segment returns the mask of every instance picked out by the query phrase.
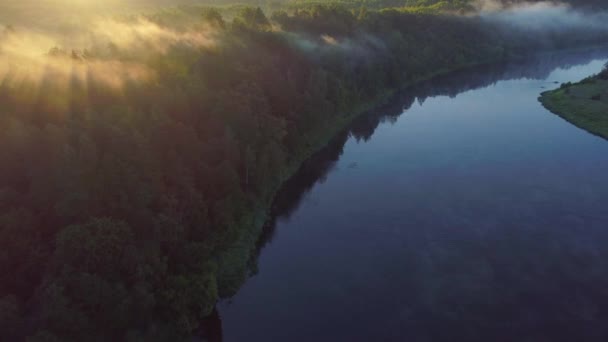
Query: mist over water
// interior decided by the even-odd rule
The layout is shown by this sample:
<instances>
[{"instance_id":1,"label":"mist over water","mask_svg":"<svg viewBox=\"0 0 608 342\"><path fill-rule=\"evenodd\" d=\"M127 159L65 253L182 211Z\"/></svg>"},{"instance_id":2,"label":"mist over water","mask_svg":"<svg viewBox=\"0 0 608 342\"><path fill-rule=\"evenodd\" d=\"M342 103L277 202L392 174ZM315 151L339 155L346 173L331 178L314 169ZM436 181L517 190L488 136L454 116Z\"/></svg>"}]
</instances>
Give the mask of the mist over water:
<instances>
[{"instance_id":1,"label":"mist over water","mask_svg":"<svg viewBox=\"0 0 608 342\"><path fill-rule=\"evenodd\" d=\"M117 17L118 13L129 13L128 7L140 8L144 3L151 6L164 4L160 2L129 1L121 11L119 2L94 3L86 1L48 0L36 4L26 1L20 4L0 4L5 13L12 13L11 17L0 17L6 26L0 29L0 83L26 81L38 86L45 80L49 86L54 82L61 88L71 79L87 82L91 81L113 89L119 89L127 82L146 82L154 79L155 71L143 62L153 54L165 54L170 48L181 45L193 48L212 48L217 42L217 33L214 28L202 23L197 15L186 16L180 27L163 26L143 16ZM507 33L520 34L528 32L532 34L557 33L585 35L608 32L608 15L604 13L591 13L576 9L564 3L547 1L509 3L493 0L481 0L476 2L477 14L485 21L504 26ZM372 63L387 51L381 39L365 32L359 32L352 37L338 37L327 34L309 37L285 31L285 37L315 58L334 53L345 53L350 56L346 63L361 60ZM47 16L53 18L51 25L46 25L42 19ZM73 14L82 13L82 20L73 20Z\"/></svg>"},{"instance_id":2,"label":"mist over water","mask_svg":"<svg viewBox=\"0 0 608 342\"><path fill-rule=\"evenodd\" d=\"M514 29L529 31L533 33L552 32L570 32L573 30L585 32L585 31L598 32L608 32L608 14L605 12L592 12L580 9L576 9L566 3L548 1L534 2L523 2L509 5L493 0L484 0L478 2L477 7L479 14L482 18L491 22L496 22Z\"/></svg>"}]
</instances>

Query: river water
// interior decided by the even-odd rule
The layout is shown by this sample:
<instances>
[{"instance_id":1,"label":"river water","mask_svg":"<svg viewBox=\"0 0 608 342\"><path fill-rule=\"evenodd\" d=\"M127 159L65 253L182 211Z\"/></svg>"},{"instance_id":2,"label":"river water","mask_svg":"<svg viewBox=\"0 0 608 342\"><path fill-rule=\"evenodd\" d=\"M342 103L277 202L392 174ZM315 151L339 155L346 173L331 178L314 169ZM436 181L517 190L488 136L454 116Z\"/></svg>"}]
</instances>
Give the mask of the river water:
<instances>
[{"instance_id":1,"label":"river water","mask_svg":"<svg viewBox=\"0 0 608 342\"><path fill-rule=\"evenodd\" d=\"M608 341L608 142L570 124L544 109L536 99L543 90L557 87L559 82L576 81L601 70L608 54L596 50L591 52L548 55L523 62L473 69L441 77L404 91L391 103L364 116L304 165L276 199L273 217L259 243L259 255L252 256L252 276L235 296L218 304L218 337L224 341Z\"/></svg>"}]
</instances>

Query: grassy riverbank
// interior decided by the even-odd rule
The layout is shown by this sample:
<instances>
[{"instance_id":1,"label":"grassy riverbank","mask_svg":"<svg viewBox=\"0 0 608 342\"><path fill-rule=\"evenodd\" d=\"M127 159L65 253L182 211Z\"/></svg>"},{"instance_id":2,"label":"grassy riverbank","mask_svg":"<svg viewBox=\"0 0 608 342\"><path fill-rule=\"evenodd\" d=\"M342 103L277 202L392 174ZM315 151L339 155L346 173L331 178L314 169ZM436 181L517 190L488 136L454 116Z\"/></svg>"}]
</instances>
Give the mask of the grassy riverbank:
<instances>
[{"instance_id":1,"label":"grassy riverbank","mask_svg":"<svg viewBox=\"0 0 608 342\"><path fill-rule=\"evenodd\" d=\"M598 136L608 139L608 79L601 78L601 74L586 79L578 83L572 84L568 83L564 84L558 89L550 91L544 92L539 99L542 104L549 110L578 127Z\"/></svg>"}]
</instances>

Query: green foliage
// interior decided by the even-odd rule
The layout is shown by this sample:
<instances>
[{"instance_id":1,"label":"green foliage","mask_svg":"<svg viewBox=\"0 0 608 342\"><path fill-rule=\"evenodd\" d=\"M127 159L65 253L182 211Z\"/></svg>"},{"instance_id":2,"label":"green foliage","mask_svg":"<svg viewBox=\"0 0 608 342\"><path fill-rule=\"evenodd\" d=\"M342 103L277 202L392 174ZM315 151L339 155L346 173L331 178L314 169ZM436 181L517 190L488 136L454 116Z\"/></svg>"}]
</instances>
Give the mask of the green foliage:
<instances>
[{"instance_id":1,"label":"green foliage","mask_svg":"<svg viewBox=\"0 0 608 342\"><path fill-rule=\"evenodd\" d=\"M295 0L288 1L286 7L293 9L306 9L311 7L332 5L352 10L356 10L361 8L374 9L400 8L406 11L420 13L436 13L448 11L472 11L475 1L469 0L342 0L329 2L318 0Z\"/></svg>"},{"instance_id":2,"label":"green foliage","mask_svg":"<svg viewBox=\"0 0 608 342\"><path fill-rule=\"evenodd\" d=\"M600 75L607 69L604 69L601 73L593 77L587 78L578 83L573 84L571 83L563 84L559 89L543 93L540 100L546 108L580 128L598 136L608 139L608 80L603 79Z\"/></svg>"},{"instance_id":3,"label":"green foliage","mask_svg":"<svg viewBox=\"0 0 608 342\"><path fill-rule=\"evenodd\" d=\"M271 26L270 22L262 10L258 7L256 8L246 7L241 10L239 14L233 21L233 27L238 30L239 29L246 29L262 31L263 30L269 30Z\"/></svg>"},{"instance_id":4,"label":"green foliage","mask_svg":"<svg viewBox=\"0 0 608 342\"><path fill-rule=\"evenodd\" d=\"M85 53L54 50L55 57L72 67L105 62L135 64L155 75L147 81L128 80L118 89L93 80L70 79L67 87L53 86L52 77L39 84L2 82L0 88L0 237L4 248L0 252L1 283L0 317L16 339L28 337L34 341L71 340L149 340L151 335L176 340L196 330L201 318L210 313L219 296L233 294L247 276L249 259L264 215L278 187L303 160L361 111L389 92L438 73L536 51L538 41L510 36L498 28L474 18L424 14L428 11L387 9L378 11L357 7L311 4L292 11L275 12L272 23L260 8L242 7L230 23L215 9L190 7L147 15L146 20L167 29L212 41L202 46L179 40L161 48L149 42L138 47L113 45L93 46ZM410 6L448 8L441 1L395 3ZM460 9L465 2L448 2Z\"/></svg>"},{"instance_id":5,"label":"green foliage","mask_svg":"<svg viewBox=\"0 0 608 342\"><path fill-rule=\"evenodd\" d=\"M136 260L129 260L135 257L132 250L134 246L134 236L129 227L124 222L115 222L109 219L97 219L85 225L73 225L62 230L58 235L55 253L55 260L57 264L69 269L70 272L83 273L96 273L108 278L120 279L132 273Z\"/></svg>"},{"instance_id":6,"label":"green foliage","mask_svg":"<svg viewBox=\"0 0 608 342\"><path fill-rule=\"evenodd\" d=\"M177 316L177 327L180 332L186 334L190 333L196 329L201 318L210 314L218 298L217 285L215 278L211 275L207 274L203 275L198 275L187 274L172 277L168 279L167 289L163 294L163 300L170 304L169 310Z\"/></svg>"},{"instance_id":7,"label":"green foliage","mask_svg":"<svg viewBox=\"0 0 608 342\"><path fill-rule=\"evenodd\" d=\"M202 8L201 11L202 20L213 28L218 29L224 29L226 26L224 19L219 11L215 8Z\"/></svg>"},{"instance_id":8,"label":"green foliage","mask_svg":"<svg viewBox=\"0 0 608 342\"><path fill-rule=\"evenodd\" d=\"M608 63L607 63L602 70L596 77L602 80L608 80Z\"/></svg>"}]
</instances>

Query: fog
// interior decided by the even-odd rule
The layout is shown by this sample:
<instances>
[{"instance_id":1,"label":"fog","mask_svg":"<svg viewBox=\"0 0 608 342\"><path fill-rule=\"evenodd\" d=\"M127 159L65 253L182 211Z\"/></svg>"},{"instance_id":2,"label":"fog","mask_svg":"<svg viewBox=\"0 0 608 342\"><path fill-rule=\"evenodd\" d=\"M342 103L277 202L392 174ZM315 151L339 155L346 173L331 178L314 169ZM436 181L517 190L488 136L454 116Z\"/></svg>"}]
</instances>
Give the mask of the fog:
<instances>
[{"instance_id":1,"label":"fog","mask_svg":"<svg viewBox=\"0 0 608 342\"><path fill-rule=\"evenodd\" d=\"M160 5L193 3L189 1L174 2L161 0L148 1L140 0L119 1L115 0L98 1L86 0L26 0L15 2L0 1L0 86L40 87L42 83L59 85L60 90L75 80L84 83L94 82L119 90L128 82L150 81L156 77L155 71L146 64L152 54L165 54L172 46L181 45L197 48L212 48L217 43L217 31L203 23L198 15L181 12L180 19L170 26L162 25L148 17L132 14ZM559 2L519 2L515 4L492 0L480 0L476 2L477 13L483 20L502 25L514 33L528 32L535 34L562 32L569 35L593 32L608 33L608 15L604 13L589 13ZM296 33L284 32L287 38L313 58L338 52L343 56L345 51L351 60L364 60L371 63L378 55L387 53L381 39L361 31L352 37L335 37L328 33L315 37L303 36Z\"/></svg>"},{"instance_id":2,"label":"fog","mask_svg":"<svg viewBox=\"0 0 608 342\"><path fill-rule=\"evenodd\" d=\"M548 1L538 2L526 2L505 5L504 3L493 0L480 0L477 4L480 16L486 20L499 23L513 29L526 30L534 32L541 32L546 31L551 32L562 31L570 33L573 31L608 31L608 15L604 12L598 12L592 13L580 9L576 9L565 3Z\"/></svg>"},{"instance_id":3,"label":"fog","mask_svg":"<svg viewBox=\"0 0 608 342\"><path fill-rule=\"evenodd\" d=\"M155 81L158 72L150 63L156 55L163 55L172 47L179 45L192 49L201 48L214 48L216 40L216 30L201 23L189 25L184 28L162 26L145 17L131 17L119 19L98 17L82 26L74 27L66 33L41 30L36 27L17 25L4 28L0 27L0 91L12 93L23 107L40 102L42 97L47 99L47 110L58 113L65 112L75 97L85 98L91 87L101 88L118 96L122 96L125 85Z\"/></svg>"}]
</instances>

